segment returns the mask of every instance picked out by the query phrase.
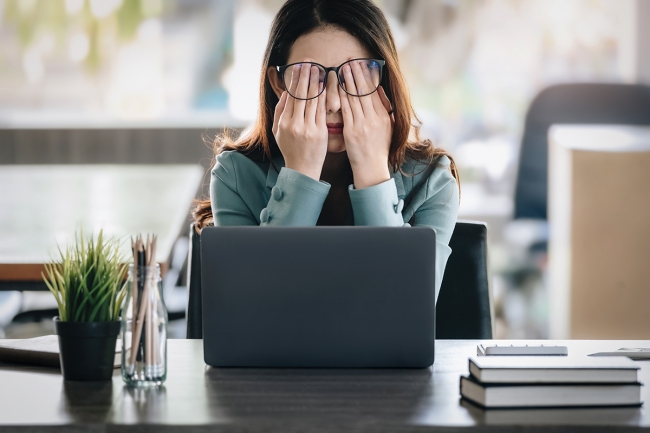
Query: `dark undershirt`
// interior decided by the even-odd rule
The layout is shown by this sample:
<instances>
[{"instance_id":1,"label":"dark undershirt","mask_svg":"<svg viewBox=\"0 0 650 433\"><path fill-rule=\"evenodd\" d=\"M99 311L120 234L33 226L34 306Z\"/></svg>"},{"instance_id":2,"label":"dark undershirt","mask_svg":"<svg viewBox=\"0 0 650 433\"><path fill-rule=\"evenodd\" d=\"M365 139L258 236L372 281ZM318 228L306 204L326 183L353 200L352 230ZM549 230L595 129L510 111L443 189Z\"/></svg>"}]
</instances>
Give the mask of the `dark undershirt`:
<instances>
[{"instance_id":1,"label":"dark undershirt","mask_svg":"<svg viewBox=\"0 0 650 433\"><path fill-rule=\"evenodd\" d=\"M329 192L325 200L319 217L317 221L317 225L344 225L348 214L351 208L351 203L348 190L348 186L353 183L353 174L346 151L338 153L327 153L321 174L321 180L327 182L331 185Z\"/></svg>"}]
</instances>

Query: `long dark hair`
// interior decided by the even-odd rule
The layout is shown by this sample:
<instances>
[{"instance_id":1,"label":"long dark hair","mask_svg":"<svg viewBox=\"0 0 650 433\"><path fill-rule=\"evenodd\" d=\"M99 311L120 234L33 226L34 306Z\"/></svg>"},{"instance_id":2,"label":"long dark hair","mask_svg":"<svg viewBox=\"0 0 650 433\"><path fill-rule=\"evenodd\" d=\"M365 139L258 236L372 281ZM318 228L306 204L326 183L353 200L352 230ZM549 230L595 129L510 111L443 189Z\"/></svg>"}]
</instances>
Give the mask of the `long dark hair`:
<instances>
[{"instance_id":1,"label":"long dark hair","mask_svg":"<svg viewBox=\"0 0 650 433\"><path fill-rule=\"evenodd\" d=\"M213 146L215 156L226 150L236 150L255 159L268 159L281 154L272 131L274 112L278 99L267 77L267 67L286 64L293 44L299 37L325 26L334 26L356 37L371 54L386 61L381 84L393 106L394 124L388 162L393 171L399 170L407 157L426 162L427 166L436 163L443 155L450 158L452 175L458 180L458 174L454 160L444 150L436 148L429 139L421 140L419 134L421 123L412 106L406 82L399 68L398 55L388 23L380 9L370 0L288 0L281 8L274 19L263 59L260 77L260 98L259 115L250 132L236 140L225 133L215 139ZM199 200L193 214L199 229L212 221L211 200Z\"/></svg>"}]
</instances>

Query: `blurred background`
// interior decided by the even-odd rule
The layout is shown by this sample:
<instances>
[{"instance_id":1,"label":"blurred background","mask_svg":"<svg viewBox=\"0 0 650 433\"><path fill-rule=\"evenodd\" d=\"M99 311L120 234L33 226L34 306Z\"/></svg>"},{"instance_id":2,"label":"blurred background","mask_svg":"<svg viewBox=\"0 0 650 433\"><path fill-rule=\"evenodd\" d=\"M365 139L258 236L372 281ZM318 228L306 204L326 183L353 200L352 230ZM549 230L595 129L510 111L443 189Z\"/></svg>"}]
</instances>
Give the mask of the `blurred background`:
<instances>
[{"instance_id":1,"label":"blurred background","mask_svg":"<svg viewBox=\"0 0 650 433\"><path fill-rule=\"evenodd\" d=\"M238 131L250 124L257 114L259 69L271 22L283 0L0 0L0 164L95 164L99 163L200 164L205 170L211 165L210 139L226 128ZM650 38L641 23L650 23L649 0L376 0L390 23L417 114L423 122L422 135L454 154L460 170L462 195L459 218L488 222L489 253L496 338L547 338L549 334L549 301L547 246L549 229L545 212L517 211L516 194L526 115L536 95L548 87L564 83L650 83ZM12 318L21 312L52 307L48 293L0 291L0 325L4 311L4 336L12 338L48 331L47 325L26 330ZM196 195L206 194L205 178ZM177 333L183 335L181 319ZM177 283L182 284L182 266Z\"/></svg>"}]
</instances>

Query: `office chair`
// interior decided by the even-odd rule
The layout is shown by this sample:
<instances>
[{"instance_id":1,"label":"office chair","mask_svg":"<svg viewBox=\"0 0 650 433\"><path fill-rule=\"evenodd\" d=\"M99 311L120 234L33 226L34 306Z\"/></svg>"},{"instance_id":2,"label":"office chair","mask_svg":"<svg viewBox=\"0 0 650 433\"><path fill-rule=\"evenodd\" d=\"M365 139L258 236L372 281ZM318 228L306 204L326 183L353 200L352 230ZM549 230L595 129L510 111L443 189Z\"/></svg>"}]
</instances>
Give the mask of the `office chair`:
<instances>
[{"instance_id":1,"label":"office chair","mask_svg":"<svg viewBox=\"0 0 650 433\"><path fill-rule=\"evenodd\" d=\"M186 308L188 301L188 291L187 287L177 285L181 279L181 276L184 270L186 260L188 256L189 241L187 237L181 236L175 242L172 250L168 268L162 278L162 286L163 298L168 315L168 321L185 319L186 312Z\"/></svg>"},{"instance_id":2,"label":"office chair","mask_svg":"<svg viewBox=\"0 0 650 433\"><path fill-rule=\"evenodd\" d=\"M487 264L487 225L481 222L457 222L450 243L452 253L447 263L436 307L436 339L492 339L492 321L489 292ZM202 306L200 244L200 235L191 224L190 229L190 253L188 275L189 298L187 312L187 339L202 339Z\"/></svg>"},{"instance_id":3,"label":"office chair","mask_svg":"<svg viewBox=\"0 0 650 433\"><path fill-rule=\"evenodd\" d=\"M190 228L189 240L190 239L187 275L187 283L189 290L189 296L186 314L187 326L187 339L202 339L202 293L201 270L201 258L200 235L195 228L195 223L191 223Z\"/></svg>"},{"instance_id":4,"label":"office chair","mask_svg":"<svg viewBox=\"0 0 650 433\"><path fill-rule=\"evenodd\" d=\"M519 169L516 182L514 219L522 218L547 219L548 161L548 153L547 136L549 127L553 124L605 124L650 125L650 86L623 84L578 83L576 84L563 84L551 86L541 91L532 102L527 113L520 153Z\"/></svg>"},{"instance_id":5,"label":"office chair","mask_svg":"<svg viewBox=\"0 0 650 433\"><path fill-rule=\"evenodd\" d=\"M452 251L446 266L436 306L436 339L492 339L492 319L489 290L489 281L487 265L487 225L482 222L458 221L455 226L449 245Z\"/></svg>"}]
</instances>

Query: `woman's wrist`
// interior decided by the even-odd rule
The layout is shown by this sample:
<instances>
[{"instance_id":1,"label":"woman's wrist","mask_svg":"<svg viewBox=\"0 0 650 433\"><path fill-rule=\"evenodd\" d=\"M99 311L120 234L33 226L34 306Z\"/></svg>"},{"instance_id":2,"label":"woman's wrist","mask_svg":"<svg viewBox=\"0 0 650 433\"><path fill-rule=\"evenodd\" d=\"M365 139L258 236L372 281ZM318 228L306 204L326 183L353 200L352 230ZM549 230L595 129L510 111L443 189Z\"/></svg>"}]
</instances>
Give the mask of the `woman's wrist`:
<instances>
[{"instance_id":1,"label":"woman's wrist","mask_svg":"<svg viewBox=\"0 0 650 433\"><path fill-rule=\"evenodd\" d=\"M313 165L301 164L297 164L292 162L286 161L285 167L296 171L302 174L312 178L319 182L322 170L322 163L320 167Z\"/></svg>"},{"instance_id":2,"label":"woman's wrist","mask_svg":"<svg viewBox=\"0 0 650 433\"><path fill-rule=\"evenodd\" d=\"M390 179L390 173L387 164L383 164L375 167L371 167L367 166L358 168L352 167L353 171L354 185L355 190L374 186L387 181Z\"/></svg>"}]
</instances>

